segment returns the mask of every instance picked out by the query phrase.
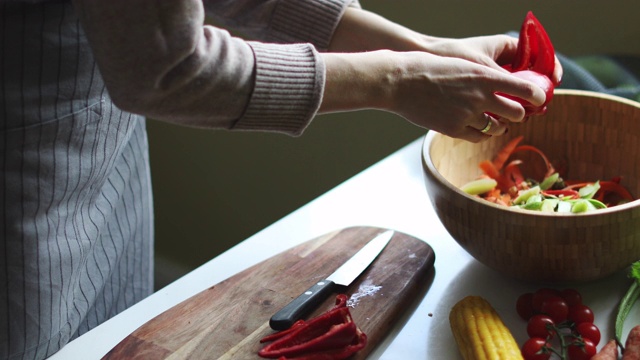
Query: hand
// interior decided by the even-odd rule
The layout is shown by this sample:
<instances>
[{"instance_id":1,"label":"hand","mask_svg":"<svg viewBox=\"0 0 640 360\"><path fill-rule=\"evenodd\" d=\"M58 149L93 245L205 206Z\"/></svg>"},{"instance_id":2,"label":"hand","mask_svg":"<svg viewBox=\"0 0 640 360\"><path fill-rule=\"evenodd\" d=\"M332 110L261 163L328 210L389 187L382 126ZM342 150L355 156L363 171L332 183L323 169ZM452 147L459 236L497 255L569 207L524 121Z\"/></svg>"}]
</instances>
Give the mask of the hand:
<instances>
[{"instance_id":1,"label":"hand","mask_svg":"<svg viewBox=\"0 0 640 360\"><path fill-rule=\"evenodd\" d=\"M333 52L355 52L387 49L397 51L422 51L441 56L460 58L500 70L501 66L511 62L516 52L518 39L507 35L499 35L483 36L459 39L441 38L425 35L414 31L371 12L361 9L349 8L345 13L334 34L329 50ZM559 83L563 72L559 61L556 57L556 64L554 72L554 82Z\"/></svg>"},{"instance_id":2,"label":"hand","mask_svg":"<svg viewBox=\"0 0 640 360\"><path fill-rule=\"evenodd\" d=\"M500 69L503 65L511 63L514 56L515 56L518 43L518 39L507 35L497 35L473 37L460 39L439 38L424 36L423 34L421 43L418 47L425 51L441 56L456 57L464 59L498 69ZM563 73L562 66L556 56L553 78L554 83L559 83Z\"/></svg>"},{"instance_id":3,"label":"hand","mask_svg":"<svg viewBox=\"0 0 640 360\"><path fill-rule=\"evenodd\" d=\"M325 91L320 112L343 111L370 108L380 109L398 114L416 125L437 131L449 136L476 142L487 139L489 135L502 135L510 123L523 121L524 109L519 103L494 94L498 92L510 94L528 101L535 105L541 105L545 99L545 94L540 88L527 81L512 76L506 71L482 65L463 59L438 56L424 52L396 52L384 50L374 52L347 54L324 54L327 71ZM493 123L487 134L480 132L486 126L488 121ZM497 115L501 120L487 118L486 111Z\"/></svg>"}]
</instances>

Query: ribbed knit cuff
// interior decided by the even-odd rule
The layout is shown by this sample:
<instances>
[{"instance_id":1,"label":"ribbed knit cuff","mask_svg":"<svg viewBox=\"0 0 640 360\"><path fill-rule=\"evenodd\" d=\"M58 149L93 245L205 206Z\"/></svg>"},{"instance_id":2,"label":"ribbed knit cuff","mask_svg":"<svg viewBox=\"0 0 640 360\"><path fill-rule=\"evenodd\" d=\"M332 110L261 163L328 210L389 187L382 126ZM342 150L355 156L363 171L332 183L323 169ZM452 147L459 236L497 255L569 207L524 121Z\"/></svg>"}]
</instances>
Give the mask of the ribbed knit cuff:
<instances>
[{"instance_id":1,"label":"ribbed knit cuff","mask_svg":"<svg viewBox=\"0 0 640 360\"><path fill-rule=\"evenodd\" d=\"M348 6L360 7L358 0L323 0L309 1L295 0L281 0L274 11L266 41L282 43L312 42L318 49L322 51L328 48L332 35L342 15Z\"/></svg>"},{"instance_id":2,"label":"ribbed knit cuff","mask_svg":"<svg viewBox=\"0 0 640 360\"><path fill-rule=\"evenodd\" d=\"M280 45L249 42L254 52L256 66L255 77L255 87L244 115L236 123L233 128L239 130L256 130L282 132L291 135L300 135L316 114L321 102L325 78L325 70L324 63L313 46L309 44Z\"/></svg>"}]
</instances>

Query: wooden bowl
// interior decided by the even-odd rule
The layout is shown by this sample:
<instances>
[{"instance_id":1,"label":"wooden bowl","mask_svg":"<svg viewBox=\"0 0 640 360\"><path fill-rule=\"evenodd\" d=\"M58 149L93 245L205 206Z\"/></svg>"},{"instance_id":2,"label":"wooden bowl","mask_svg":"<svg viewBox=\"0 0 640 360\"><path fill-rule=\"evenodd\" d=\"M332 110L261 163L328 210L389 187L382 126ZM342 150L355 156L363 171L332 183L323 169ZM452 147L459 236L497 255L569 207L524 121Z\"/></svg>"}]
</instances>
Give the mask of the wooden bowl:
<instances>
[{"instance_id":1,"label":"wooden bowl","mask_svg":"<svg viewBox=\"0 0 640 360\"><path fill-rule=\"evenodd\" d=\"M428 193L437 215L453 238L478 261L502 273L519 279L546 282L582 282L602 278L626 267L640 258L640 199L609 208L581 214L561 214L515 209L497 205L462 192L459 187L481 174L478 164L483 160L492 159L508 140L524 134L522 144L534 145L547 154L552 163L567 162L566 180L608 180L616 176L622 176L622 184L637 198L640 194L640 104L626 99L597 93L572 90L557 90L545 116L532 118L524 123L511 125L508 134L477 144L451 138L432 131L427 134L423 146L423 166ZM522 172L535 171L535 159L531 158L523 163Z\"/></svg>"}]
</instances>

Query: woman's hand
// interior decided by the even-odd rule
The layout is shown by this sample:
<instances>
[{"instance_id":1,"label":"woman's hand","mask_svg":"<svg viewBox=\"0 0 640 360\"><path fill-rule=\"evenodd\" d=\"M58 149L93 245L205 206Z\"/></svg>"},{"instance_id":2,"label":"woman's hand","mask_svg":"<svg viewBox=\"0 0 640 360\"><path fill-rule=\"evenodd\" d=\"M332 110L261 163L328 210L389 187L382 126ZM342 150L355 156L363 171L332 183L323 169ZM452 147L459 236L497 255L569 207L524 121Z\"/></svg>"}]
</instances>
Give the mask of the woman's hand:
<instances>
[{"instance_id":1,"label":"woman's hand","mask_svg":"<svg viewBox=\"0 0 640 360\"><path fill-rule=\"evenodd\" d=\"M525 110L519 103L494 94L500 92L513 95L540 106L545 100L545 93L532 83L512 76L504 70L486 66L464 59L439 56L424 52L398 52L382 50L371 52L346 54L324 53L327 74L324 97L320 110L322 113L372 108L392 112L419 126L437 131L450 136L474 142L482 141L492 135L502 135L510 123L523 121ZM481 132L490 120L492 124L487 133ZM488 117L487 112L494 114L501 120Z\"/></svg>"},{"instance_id":2,"label":"woman's hand","mask_svg":"<svg viewBox=\"0 0 640 360\"><path fill-rule=\"evenodd\" d=\"M514 77L501 66L511 62L516 53L518 39L505 35L482 36L460 39L441 38L424 35L388 20L381 16L361 9L348 8L336 30L328 51L342 54L324 54L327 65L327 84L320 112L325 112L369 108L378 108L398 114L414 124L452 136L476 142L487 139L489 135L500 135L507 131L509 123L522 121L525 113L524 108L516 102L494 94L500 92L526 100L535 106L543 104L545 99L544 91L533 83ZM557 59L553 80L559 82L562 75L562 68ZM491 118L485 113L493 113L497 118ZM480 132L488 126L489 131Z\"/></svg>"},{"instance_id":3,"label":"woman's hand","mask_svg":"<svg viewBox=\"0 0 640 360\"><path fill-rule=\"evenodd\" d=\"M393 22L379 15L362 9L348 8L342 18L335 32L328 50L332 52L357 52L387 49L397 51L422 51L441 56L462 58L480 64L495 68L499 68L503 65L511 62L516 52L518 39L507 35L499 35L481 36L461 39L441 38L425 35ZM553 80L556 84L560 82L563 70L557 57Z\"/></svg>"},{"instance_id":4,"label":"woman's hand","mask_svg":"<svg viewBox=\"0 0 640 360\"><path fill-rule=\"evenodd\" d=\"M515 56L518 43L518 39L507 35L497 35L473 37L460 39L440 38L431 37L424 35L419 35L420 41L417 42L417 48L440 56L457 57L498 69L501 69L503 65L511 63L514 56ZM553 78L551 80L555 83L559 83L562 76L562 67L556 56Z\"/></svg>"}]
</instances>

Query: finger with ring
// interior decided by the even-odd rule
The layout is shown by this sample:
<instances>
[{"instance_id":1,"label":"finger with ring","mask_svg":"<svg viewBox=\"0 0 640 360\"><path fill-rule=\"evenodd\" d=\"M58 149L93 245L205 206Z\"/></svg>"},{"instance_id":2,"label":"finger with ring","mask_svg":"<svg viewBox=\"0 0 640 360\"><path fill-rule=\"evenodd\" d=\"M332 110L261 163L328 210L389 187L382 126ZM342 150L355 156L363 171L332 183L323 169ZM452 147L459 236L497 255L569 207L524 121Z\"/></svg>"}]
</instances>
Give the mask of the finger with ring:
<instances>
[{"instance_id":1,"label":"finger with ring","mask_svg":"<svg viewBox=\"0 0 640 360\"><path fill-rule=\"evenodd\" d=\"M485 134L491 129L493 122L491 118L488 118L488 120L486 126L482 129L479 131L484 134Z\"/></svg>"}]
</instances>

